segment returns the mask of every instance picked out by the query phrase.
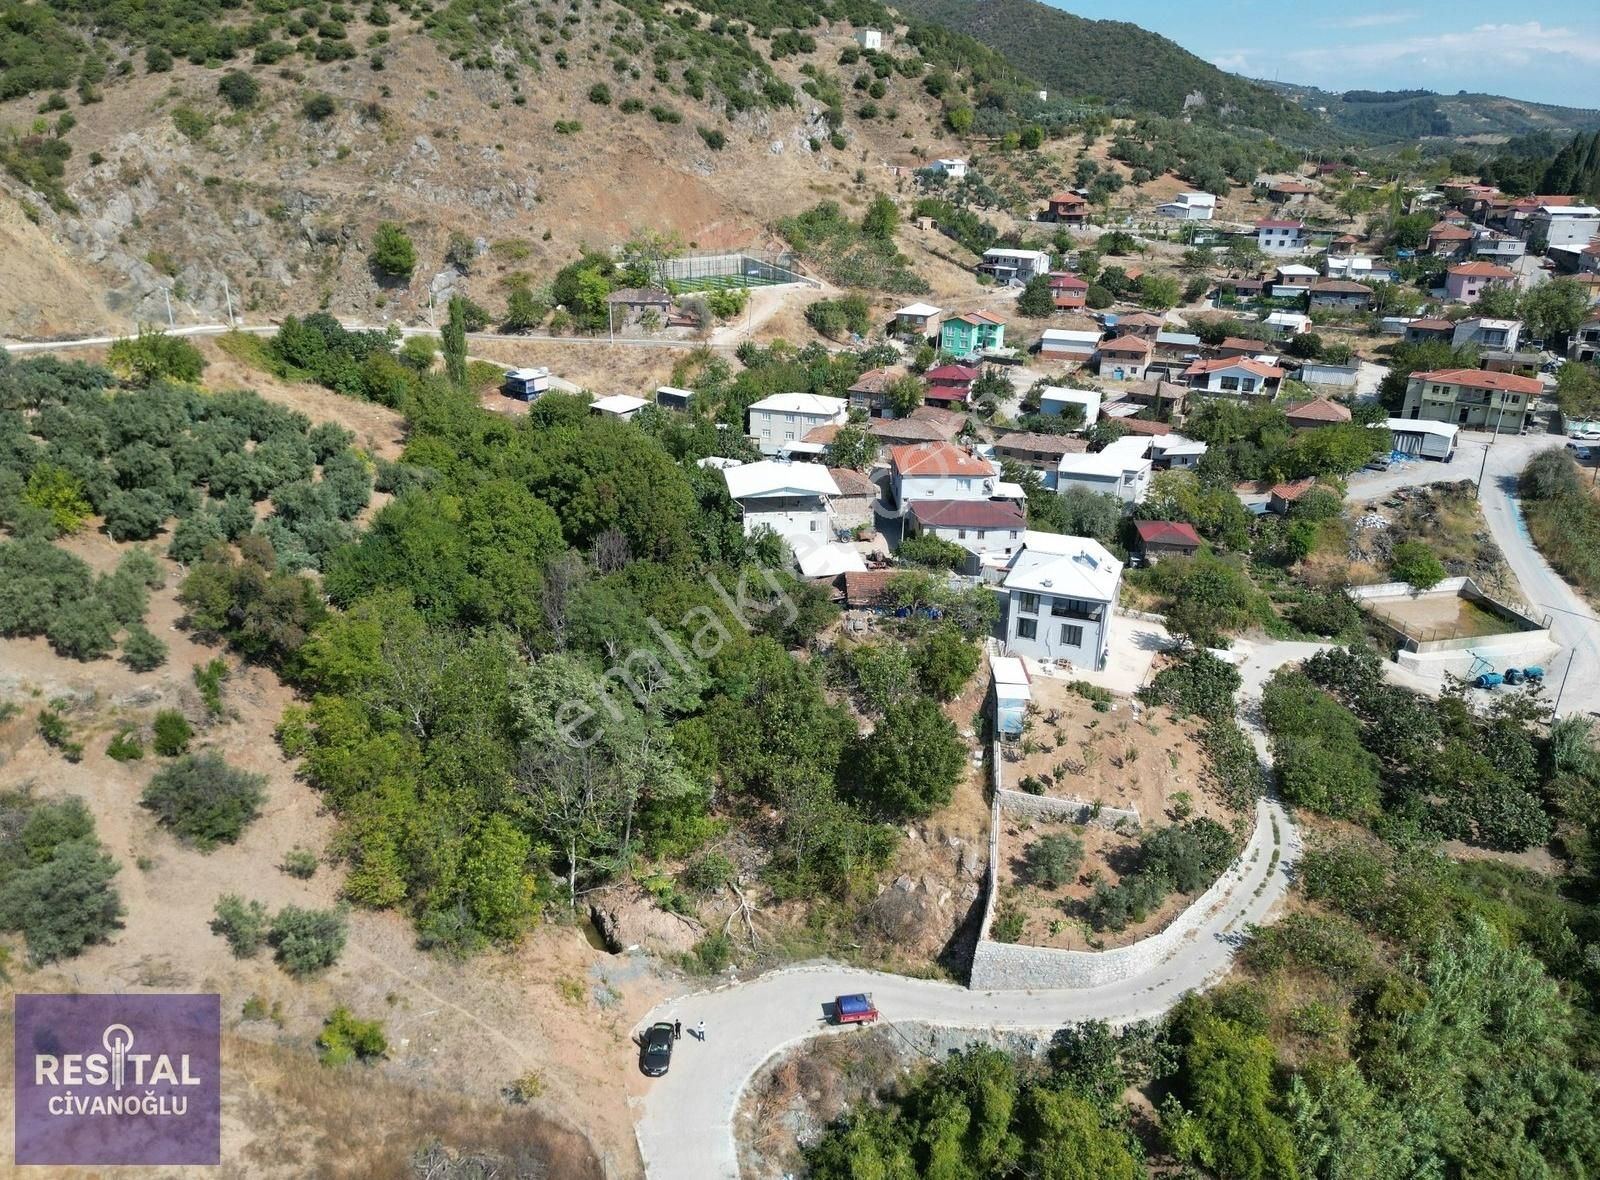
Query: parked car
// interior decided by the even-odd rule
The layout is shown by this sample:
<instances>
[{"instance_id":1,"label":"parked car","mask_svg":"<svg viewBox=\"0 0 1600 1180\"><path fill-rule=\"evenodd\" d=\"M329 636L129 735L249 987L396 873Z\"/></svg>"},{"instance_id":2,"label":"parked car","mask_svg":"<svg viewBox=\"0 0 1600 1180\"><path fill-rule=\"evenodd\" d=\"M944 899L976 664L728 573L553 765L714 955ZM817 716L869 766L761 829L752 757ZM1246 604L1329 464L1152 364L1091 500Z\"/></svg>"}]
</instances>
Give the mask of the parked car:
<instances>
[{"instance_id":1,"label":"parked car","mask_svg":"<svg viewBox=\"0 0 1600 1180\"><path fill-rule=\"evenodd\" d=\"M1568 441L1567 447L1575 459L1581 462L1586 463L1590 461L1593 455L1593 450L1588 444Z\"/></svg>"},{"instance_id":2,"label":"parked car","mask_svg":"<svg viewBox=\"0 0 1600 1180\"><path fill-rule=\"evenodd\" d=\"M640 1069L646 1076L657 1077L665 1075L670 1067L674 1038L674 1025L667 1022L657 1022L647 1029L640 1041Z\"/></svg>"},{"instance_id":3,"label":"parked car","mask_svg":"<svg viewBox=\"0 0 1600 1180\"><path fill-rule=\"evenodd\" d=\"M1382 455L1374 458L1363 466L1365 470L1380 472L1389 470L1392 465L1392 460L1390 456L1386 455Z\"/></svg>"}]
</instances>

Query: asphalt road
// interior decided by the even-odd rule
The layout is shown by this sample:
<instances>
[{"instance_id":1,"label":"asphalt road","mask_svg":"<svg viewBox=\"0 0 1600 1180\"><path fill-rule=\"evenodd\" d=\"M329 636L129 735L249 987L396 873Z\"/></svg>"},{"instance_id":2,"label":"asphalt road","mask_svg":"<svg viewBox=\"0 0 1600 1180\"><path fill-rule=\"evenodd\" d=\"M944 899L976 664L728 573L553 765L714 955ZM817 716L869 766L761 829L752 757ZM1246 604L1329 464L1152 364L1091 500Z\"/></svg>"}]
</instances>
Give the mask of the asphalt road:
<instances>
[{"instance_id":1,"label":"asphalt road","mask_svg":"<svg viewBox=\"0 0 1600 1180\"><path fill-rule=\"evenodd\" d=\"M1256 829L1240 861L1228 871L1233 884L1183 950L1146 973L1116 984L1093 989L977 992L951 984L828 965L789 968L711 991L682 996L656 1007L641 1027L658 1020L682 1020L686 1036L675 1048L671 1070L634 1101L636 1133L649 1180L739 1180L733 1125L740 1097L753 1075L772 1057L816 1035L848 1035L854 1029L829 1027L822 1006L839 994L870 992L885 1021L905 1020L954 1028L1052 1031L1068 1023L1098 1019L1120 1024L1159 1016L1187 993L1216 983L1226 972L1248 926L1265 921L1285 891L1300 850L1300 835L1275 800L1258 803ZM1241 718L1265 758L1265 741L1254 721L1261 686L1278 665L1305 657L1325 645L1298 643L1241 644ZM703 1019L708 1039L703 1044L688 1035Z\"/></svg>"}]
</instances>

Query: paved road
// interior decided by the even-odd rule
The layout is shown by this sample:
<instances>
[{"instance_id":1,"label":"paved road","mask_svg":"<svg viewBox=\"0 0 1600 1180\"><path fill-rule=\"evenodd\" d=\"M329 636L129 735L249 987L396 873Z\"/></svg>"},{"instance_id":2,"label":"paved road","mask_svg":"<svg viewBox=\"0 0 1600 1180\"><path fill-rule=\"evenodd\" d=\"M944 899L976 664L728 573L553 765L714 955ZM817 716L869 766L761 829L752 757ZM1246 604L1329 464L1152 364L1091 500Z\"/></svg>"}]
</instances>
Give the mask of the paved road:
<instances>
[{"instance_id":1,"label":"paved road","mask_svg":"<svg viewBox=\"0 0 1600 1180\"><path fill-rule=\"evenodd\" d=\"M1551 617L1552 639L1563 648L1546 673L1552 701L1560 691L1559 713L1600 712L1600 621L1593 607L1549 566L1530 538L1515 494L1518 475L1536 452L1566 444L1562 436L1542 435L1493 437L1485 432L1461 433L1454 459L1448 464L1423 460L1404 464L1384 473L1358 473L1349 480L1348 500L1358 503L1381 499L1400 487L1484 476L1478 495L1488 528L1521 586L1527 603Z\"/></svg>"},{"instance_id":2,"label":"paved road","mask_svg":"<svg viewBox=\"0 0 1600 1180\"><path fill-rule=\"evenodd\" d=\"M739 1180L733 1124L741 1094L754 1074L772 1057L811 1037L850 1032L826 1026L822 1004L839 994L869 991L887 1021L905 1020L956 1028L1053 1030L1071 1022L1096 1019L1122 1023L1159 1016L1190 991L1210 986L1225 974L1246 927L1266 920L1286 889L1300 849L1300 836L1275 800L1258 804L1257 829L1241 862L1229 871L1234 883L1182 953L1140 976L1097 989L976 992L955 985L829 965L790 968L712 991L684 996L658 1006L643 1022L679 1019L688 1032L703 1019L708 1031L705 1045L687 1036L676 1047L669 1075L650 1082L642 1098L634 1099L636 1133L649 1180ZM1253 721L1261 685L1278 665L1305 657L1325 645L1296 643L1241 644L1241 717L1265 756L1265 741Z\"/></svg>"}]
</instances>

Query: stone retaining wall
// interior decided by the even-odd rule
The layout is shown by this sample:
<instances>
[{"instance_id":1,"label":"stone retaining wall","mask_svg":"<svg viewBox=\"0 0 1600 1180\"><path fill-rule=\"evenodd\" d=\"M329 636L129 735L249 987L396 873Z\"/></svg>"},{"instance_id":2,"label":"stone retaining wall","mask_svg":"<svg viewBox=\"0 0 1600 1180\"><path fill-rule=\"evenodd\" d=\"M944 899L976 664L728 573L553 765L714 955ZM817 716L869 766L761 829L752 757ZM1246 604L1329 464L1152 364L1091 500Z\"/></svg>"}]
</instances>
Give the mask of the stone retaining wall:
<instances>
[{"instance_id":1,"label":"stone retaining wall","mask_svg":"<svg viewBox=\"0 0 1600 1180\"><path fill-rule=\"evenodd\" d=\"M995 794L1001 813L1027 818L1081 824L1090 824L1107 828L1114 828L1124 821L1130 821L1136 828L1141 824L1137 810L1102 806L1096 816L1093 804L1082 800L1059 798L1006 789L996 789Z\"/></svg>"}]
</instances>

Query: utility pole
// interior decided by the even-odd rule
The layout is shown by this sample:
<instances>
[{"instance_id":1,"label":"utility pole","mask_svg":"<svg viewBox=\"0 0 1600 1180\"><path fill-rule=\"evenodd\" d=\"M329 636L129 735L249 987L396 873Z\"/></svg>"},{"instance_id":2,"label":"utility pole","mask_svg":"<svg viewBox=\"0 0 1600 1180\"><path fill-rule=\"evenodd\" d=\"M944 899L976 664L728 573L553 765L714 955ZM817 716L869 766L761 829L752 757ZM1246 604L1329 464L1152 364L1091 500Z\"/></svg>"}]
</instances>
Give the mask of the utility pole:
<instances>
[{"instance_id":1,"label":"utility pole","mask_svg":"<svg viewBox=\"0 0 1600 1180\"><path fill-rule=\"evenodd\" d=\"M614 333L612 309L613 306L608 298L607 304L608 316L608 342L614 344L615 340Z\"/></svg>"},{"instance_id":2,"label":"utility pole","mask_svg":"<svg viewBox=\"0 0 1600 1180\"><path fill-rule=\"evenodd\" d=\"M1479 491L1481 494L1483 480L1485 475L1487 459L1489 452L1489 444L1484 444L1483 449L1483 460L1480 469L1480 474L1478 478L1477 485Z\"/></svg>"},{"instance_id":3,"label":"utility pole","mask_svg":"<svg viewBox=\"0 0 1600 1180\"><path fill-rule=\"evenodd\" d=\"M170 288L162 288L166 306L169 322L169 330L175 327L175 321L171 301L170 292Z\"/></svg>"},{"instance_id":4,"label":"utility pole","mask_svg":"<svg viewBox=\"0 0 1600 1180\"><path fill-rule=\"evenodd\" d=\"M230 328L235 327L235 320L231 303L231 292L226 277L224 277L223 282L225 293L225 299L227 303L227 309L228 321Z\"/></svg>"},{"instance_id":5,"label":"utility pole","mask_svg":"<svg viewBox=\"0 0 1600 1180\"><path fill-rule=\"evenodd\" d=\"M1576 655L1575 650L1568 650L1568 661L1554 702L1552 706L1552 713L1553 717L1559 717L1559 704Z\"/></svg>"}]
</instances>

